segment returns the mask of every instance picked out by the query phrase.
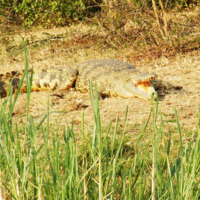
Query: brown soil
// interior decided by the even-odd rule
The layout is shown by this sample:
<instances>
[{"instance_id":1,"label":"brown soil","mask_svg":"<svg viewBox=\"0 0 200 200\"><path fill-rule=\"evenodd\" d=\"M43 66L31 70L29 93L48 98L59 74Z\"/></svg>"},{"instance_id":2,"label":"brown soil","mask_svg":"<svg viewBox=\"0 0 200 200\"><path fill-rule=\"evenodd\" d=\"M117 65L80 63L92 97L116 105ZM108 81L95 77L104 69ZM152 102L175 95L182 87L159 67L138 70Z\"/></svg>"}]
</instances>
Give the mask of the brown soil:
<instances>
[{"instance_id":1,"label":"brown soil","mask_svg":"<svg viewBox=\"0 0 200 200\"><path fill-rule=\"evenodd\" d=\"M172 92L160 97L159 105L159 109L163 116L163 120L168 120L175 119L174 106L177 110L181 127L190 130L196 130L198 126L198 117L200 101L200 61L199 50L173 56L156 58L151 56L151 52L147 55L136 52L132 47L123 50L109 49L100 49L98 45L94 45L95 41L91 46L84 41L79 46L80 48L73 51L73 46L76 47L76 43L81 41L72 41L69 43L70 37L60 40L50 40L45 44L40 46L30 45L27 48L29 63L29 67L42 68L54 66L57 67L79 63L94 59L116 59L125 61L131 63L140 70L157 73L159 79L166 81L174 85L178 85L183 87L182 91ZM57 122L61 125L66 125L71 124L73 119L75 127L80 131L81 123L81 112L85 112L85 122L86 128L90 129L93 124L93 112L89 94L83 94L72 89L65 94L63 99L58 97L52 96L53 92L34 92L31 94L30 111L30 115L33 115L36 122L39 122L47 111L48 96L50 101L50 111L69 111L64 114L51 114L50 117L52 125ZM100 101L101 120L104 125L108 125L111 119L114 123L118 114L121 122L123 125L125 116L126 106L129 105L128 123L131 124L143 123L147 121L152 102L137 98L132 98L126 99L118 97L114 98L106 98ZM13 70L22 70L24 67L23 57L21 53L15 56L8 52L4 49L0 55L1 67L1 73ZM26 94L20 94L18 100L14 109L13 116L16 121L20 123L25 119L26 109ZM35 30L29 35L36 36L41 39L45 32L57 33L72 32L75 27L70 28L60 28L48 30ZM88 31L92 28L86 26L79 28L83 33Z\"/></svg>"},{"instance_id":2,"label":"brown soil","mask_svg":"<svg viewBox=\"0 0 200 200\"><path fill-rule=\"evenodd\" d=\"M170 93L160 97L159 106L160 113L163 113L163 119L166 120L175 119L174 106L177 109L180 123L182 127L192 130L197 129L198 125L198 111L200 103L199 97L200 91L200 68L199 66L200 58L196 56L180 56L180 55L175 58L169 60L164 58L154 61L154 63L150 63L143 61L140 66L138 61L135 65L142 71L151 71L158 74L158 78L166 81L174 85L178 85L184 88L180 91L173 91ZM55 96L52 96L54 92L33 92L31 95L30 114L34 116L36 121L41 121L41 116L45 114L47 109L48 95L50 99L50 111L69 111L65 114L51 114L51 122L55 121L56 117L61 125L71 124L73 119L75 125L81 126L81 112L85 112L85 124L91 126L93 123L93 112L89 94L83 94L72 89L66 93L63 99ZM108 125L110 120L115 121L117 115L119 115L120 120L124 121L126 106L129 105L129 124L142 123L146 122L152 105L150 101L137 98L132 98L126 99L117 97L115 98L106 98L98 102L100 103L101 119L103 124ZM21 94L19 97L14 110L14 118L18 118L26 113L26 94ZM132 62L130 63L134 64L136 63Z\"/></svg>"}]
</instances>

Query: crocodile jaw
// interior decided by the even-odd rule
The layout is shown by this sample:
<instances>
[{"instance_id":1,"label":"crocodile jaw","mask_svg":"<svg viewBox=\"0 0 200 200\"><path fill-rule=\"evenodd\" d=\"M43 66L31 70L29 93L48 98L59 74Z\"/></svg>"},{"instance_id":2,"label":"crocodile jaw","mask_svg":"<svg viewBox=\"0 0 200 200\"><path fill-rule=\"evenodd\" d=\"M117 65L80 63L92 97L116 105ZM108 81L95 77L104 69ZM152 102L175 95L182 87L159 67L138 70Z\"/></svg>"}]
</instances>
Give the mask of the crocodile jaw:
<instances>
[{"instance_id":1,"label":"crocodile jaw","mask_svg":"<svg viewBox=\"0 0 200 200\"><path fill-rule=\"evenodd\" d=\"M152 93L156 93L155 89L152 84L151 81L151 80L156 78L158 76L154 73L141 73L136 75L138 76L136 77L130 77L125 83L125 87L126 91L130 93L130 96L136 96L147 100L151 99L151 97Z\"/></svg>"},{"instance_id":2,"label":"crocodile jaw","mask_svg":"<svg viewBox=\"0 0 200 200\"><path fill-rule=\"evenodd\" d=\"M141 83L135 86L137 88L146 94L147 94L149 100L151 97L152 93L156 93L155 88L153 86L150 81L144 81L146 82L141 82Z\"/></svg>"}]
</instances>

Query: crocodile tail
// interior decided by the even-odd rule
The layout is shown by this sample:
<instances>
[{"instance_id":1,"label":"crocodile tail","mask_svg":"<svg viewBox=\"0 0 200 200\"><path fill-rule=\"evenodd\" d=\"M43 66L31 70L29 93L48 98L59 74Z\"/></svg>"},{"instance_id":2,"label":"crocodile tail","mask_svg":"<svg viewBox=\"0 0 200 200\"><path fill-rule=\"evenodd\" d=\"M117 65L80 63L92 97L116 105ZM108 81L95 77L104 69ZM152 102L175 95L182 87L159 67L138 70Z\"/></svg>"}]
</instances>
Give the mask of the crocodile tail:
<instances>
[{"instance_id":1,"label":"crocodile tail","mask_svg":"<svg viewBox=\"0 0 200 200\"><path fill-rule=\"evenodd\" d=\"M21 71L20 72L16 71L7 72L4 74L0 74L0 97L3 97L1 98L8 96L10 92L10 84L12 87L12 91L14 95L17 91L19 87L20 82L24 73L24 70ZM59 83L58 82L58 78L57 76L53 82L50 82L50 75L46 75L47 74L47 70L39 71L40 72L37 71L33 73L33 79L32 84L31 91L40 91L51 90L55 90L55 89ZM24 79L20 91L21 93L26 92L27 92L26 81L26 79ZM45 76L43 78L42 76L44 72L46 72ZM29 70L29 77L30 79L31 70Z\"/></svg>"},{"instance_id":2,"label":"crocodile tail","mask_svg":"<svg viewBox=\"0 0 200 200\"><path fill-rule=\"evenodd\" d=\"M4 74L0 74L0 95L2 98L8 96L9 91L10 89L10 85L12 85L13 94L15 94L19 86L19 84L23 74L24 74L24 71L19 72L15 71L10 71L12 72L7 72ZM25 81L22 85L20 92L26 92L26 86Z\"/></svg>"}]
</instances>

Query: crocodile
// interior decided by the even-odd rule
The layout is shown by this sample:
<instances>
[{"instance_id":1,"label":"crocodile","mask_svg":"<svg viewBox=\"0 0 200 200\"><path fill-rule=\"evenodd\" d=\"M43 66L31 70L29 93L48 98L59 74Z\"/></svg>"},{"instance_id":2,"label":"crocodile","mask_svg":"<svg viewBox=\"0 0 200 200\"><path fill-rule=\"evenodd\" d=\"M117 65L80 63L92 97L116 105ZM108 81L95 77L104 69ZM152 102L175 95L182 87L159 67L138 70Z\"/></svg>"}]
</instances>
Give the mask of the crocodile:
<instances>
[{"instance_id":1,"label":"crocodile","mask_svg":"<svg viewBox=\"0 0 200 200\"><path fill-rule=\"evenodd\" d=\"M104 96L113 97L118 96L126 98L131 97L139 97L145 99L150 99L152 94L152 93L156 93L156 89L159 89L160 86L160 82L156 80L157 76L155 73L142 72L137 69L132 65L126 62L121 61L117 60L93 60L87 62L70 66L59 68L55 68L37 69L33 70L33 74L32 85L31 91L57 90L68 90L73 86L77 91L86 92L90 92L89 79L91 79L97 83L98 91L99 95ZM12 71L5 74L0 74L0 97L6 97L9 93L10 84L12 84L13 93L16 93L17 90L24 71L19 72L15 71ZM24 79L20 92L27 92L26 82ZM29 69L29 77L31 73ZM164 87L165 85L161 86Z\"/></svg>"}]
</instances>

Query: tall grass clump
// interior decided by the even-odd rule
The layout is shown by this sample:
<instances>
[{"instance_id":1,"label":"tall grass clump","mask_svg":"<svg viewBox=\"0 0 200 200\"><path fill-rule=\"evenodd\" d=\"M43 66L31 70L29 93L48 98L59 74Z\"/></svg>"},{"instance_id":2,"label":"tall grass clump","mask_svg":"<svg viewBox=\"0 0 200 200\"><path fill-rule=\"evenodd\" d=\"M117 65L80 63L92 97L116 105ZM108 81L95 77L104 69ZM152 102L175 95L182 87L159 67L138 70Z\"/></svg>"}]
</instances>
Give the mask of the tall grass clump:
<instances>
[{"instance_id":1,"label":"tall grass clump","mask_svg":"<svg viewBox=\"0 0 200 200\"><path fill-rule=\"evenodd\" d=\"M200 181L200 128L195 142L182 143L182 131L179 122L176 107L174 109L176 120L163 121L158 108L158 102L152 101L152 106L149 118L153 118L153 123L147 122L140 130L138 139L131 145L125 147L124 138L126 131L126 127L128 120L128 106L125 113L125 119L123 131L119 131L118 126L119 119L117 115L115 125L113 127L112 120L106 130L102 125L100 115L97 87L95 84L95 93L93 93L93 84L90 80L92 108L93 107L94 122L93 131L88 139L84 125L84 113L82 113L81 131L75 132L72 125L63 128L62 133L59 132L59 127L51 127L49 104L47 101L47 113L37 125L34 121L33 116L29 115L29 109L31 85L33 75L28 75L28 64L25 47L24 46L25 60L25 73L21 81L21 85L25 78L27 86L27 104L26 123L20 125L14 122L12 112L20 90L19 88L13 101L12 87L10 90L10 96L5 99L1 108L0 124L0 199L116 199L199 199L200 195L199 185ZM179 151L175 158L171 146L171 134L170 123L176 123L180 142L177 147ZM152 139L146 147L143 142L147 133L152 135ZM77 140L77 134L82 134L82 140L81 145ZM166 123L169 126L167 135L163 127ZM168 137L168 142L163 144L163 137ZM160 122L157 121L159 114L161 118ZM6 110L8 106L8 113Z\"/></svg>"}]
</instances>

